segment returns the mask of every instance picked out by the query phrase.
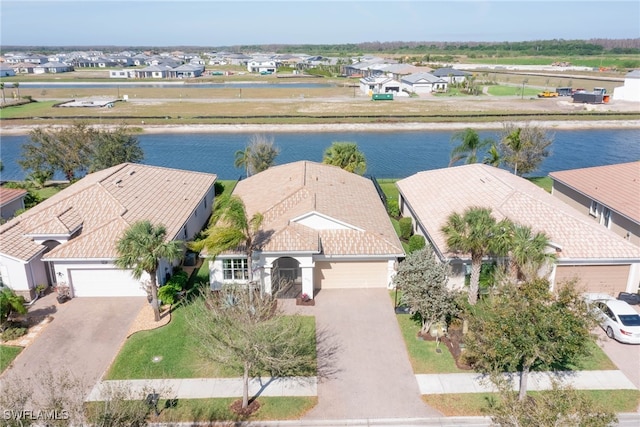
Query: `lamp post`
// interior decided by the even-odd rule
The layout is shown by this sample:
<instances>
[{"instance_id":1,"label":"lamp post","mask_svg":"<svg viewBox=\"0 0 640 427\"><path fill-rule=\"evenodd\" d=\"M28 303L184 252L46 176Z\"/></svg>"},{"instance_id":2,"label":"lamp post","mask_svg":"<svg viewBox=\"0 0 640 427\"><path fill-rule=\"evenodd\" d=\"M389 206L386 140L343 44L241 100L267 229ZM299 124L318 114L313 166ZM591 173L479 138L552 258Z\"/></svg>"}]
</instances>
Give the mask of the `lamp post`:
<instances>
[{"instance_id":1,"label":"lamp post","mask_svg":"<svg viewBox=\"0 0 640 427\"><path fill-rule=\"evenodd\" d=\"M522 83L522 86L521 99L525 98L524 97L524 91L525 85L528 81L528 79L524 79Z\"/></svg>"}]
</instances>

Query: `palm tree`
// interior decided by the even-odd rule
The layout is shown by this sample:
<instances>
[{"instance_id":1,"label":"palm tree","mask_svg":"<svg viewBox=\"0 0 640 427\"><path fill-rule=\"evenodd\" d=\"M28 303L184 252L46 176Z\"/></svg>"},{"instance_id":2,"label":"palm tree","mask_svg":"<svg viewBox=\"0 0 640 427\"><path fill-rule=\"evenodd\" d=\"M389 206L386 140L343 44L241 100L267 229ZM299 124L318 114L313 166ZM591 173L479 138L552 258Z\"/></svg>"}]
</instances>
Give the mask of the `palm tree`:
<instances>
[{"instance_id":1,"label":"palm tree","mask_svg":"<svg viewBox=\"0 0 640 427\"><path fill-rule=\"evenodd\" d=\"M224 251L240 248L244 249L246 253L249 284L253 279L252 260L253 252L260 246L259 233L263 218L262 214L257 213L248 219L243 201L237 196L224 195L216 200L208 228L204 232L205 237L201 240L188 243L188 247L196 251L206 250L209 257L214 258Z\"/></svg>"},{"instance_id":2,"label":"palm tree","mask_svg":"<svg viewBox=\"0 0 640 427\"><path fill-rule=\"evenodd\" d=\"M478 297L479 281L483 258L489 255L500 255L507 252L509 245L510 223L506 220L497 223L491 214L491 210L487 208L475 207L470 207L461 214L453 213L449 216L446 223L441 229L446 238L446 243L449 251L461 254L469 254L471 258L471 273L468 300L471 305L476 304Z\"/></svg>"},{"instance_id":3,"label":"palm tree","mask_svg":"<svg viewBox=\"0 0 640 427\"><path fill-rule=\"evenodd\" d=\"M483 163L491 166L498 167L501 165L502 161L502 157L496 145L492 144L487 153L487 156L483 159Z\"/></svg>"},{"instance_id":4,"label":"palm tree","mask_svg":"<svg viewBox=\"0 0 640 427\"><path fill-rule=\"evenodd\" d=\"M512 154L509 156L514 166L514 173L517 177L518 173L518 164L521 160L521 156L524 148L524 144L521 138L521 128L517 128L506 136L504 140L504 144L511 150Z\"/></svg>"},{"instance_id":5,"label":"palm tree","mask_svg":"<svg viewBox=\"0 0 640 427\"><path fill-rule=\"evenodd\" d=\"M5 104L5 85L4 83L0 83L0 89L2 92L2 103Z\"/></svg>"},{"instance_id":6,"label":"palm tree","mask_svg":"<svg viewBox=\"0 0 640 427\"><path fill-rule=\"evenodd\" d=\"M19 86L20 86L18 82L14 82L16 83L13 83L13 86L16 90L17 88L17 95L18 99L20 99L20 95Z\"/></svg>"},{"instance_id":7,"label":"palm tree","mask_svg":"<svg viewBox=\"0 0 640 427\"><path fill-rule=\"evenodd\" d=\"M239 150L235 152L235 157L234 166L237 168L244 168L246 176L248 177L250 176L250 172L249 168L250 164L250 153L251 149L248 145L244 150Z\"/></svg>"},{"instance_id":8,"label":"palm tree","mask_svg":"<svg viewBox=\"0 0 640 427\"><path fill-rule=\"evenodd\" d=\"M461 160L466 159L466 164L477 163L478 159L477 158L478 151L492 143L490 139L481 140L480 137L476 131L470 128L466 128L464 131L456 132L452 137L452 142L456 141L460 141L459 145L455 146L451 152L450 158L449 167Z\"/></svg>"},{"instance_id":9,"label":"palm tree","mask_svg":"<svg viewBox=\"0 0 640 427\"><path fill-rule=\"evenodd\" d=\"M258 135L251 135L248 156L249 168L252 174L255 174L266 170L275 164L275 160L278 155L280 150L274 144L274 138L264 135L256 134Z\"/></svg>"},{"instance_id":10,"label":"palm tree","mask_svg":"<svg viewBox=\"0 0 640 427\"><path fill-rule=\"evenodd\" d=\"M367 165L365 156L358 148L356 143L348 142L333 142L331 146L325 150L322 163L337 166L349 172L355 173L362 176L366 170Z\"/></svg>"},{"instance_id":11,"label":"palm tree","mask_svg":"<svg viewBox=\"0 0 640 427\"><path fill-rule=\"evenodd\" d=\"M154 311L155 321L160 321L160 313L158 305L157 288L157 273L161 258L172 262L182 257L182 241L166 241L166 228L162 225L153 225L149 220L142 220L131 225L123 234L117 242L118 257L115 262L116 266L123 269L132 269L132 276L138 281L145 272L150 276L150 282L151 303Z\"/></svg>"},{"instance_id":12,"label":"palm tree","mask_svg":"<svg viewBox=\"0 0 640 427\"><path fill-rule=\"evenodd\" d=\"M549 245L549 238L545 233L539 232L534 235L530 227L519 225L514 225L511 244L509 263L510 274L513 281L517 281L520 276L525 281L532 281L538 278L538 271L547 263L555 261L556 257L555 253L546 251Z\"/></svg>"}]
</instances>

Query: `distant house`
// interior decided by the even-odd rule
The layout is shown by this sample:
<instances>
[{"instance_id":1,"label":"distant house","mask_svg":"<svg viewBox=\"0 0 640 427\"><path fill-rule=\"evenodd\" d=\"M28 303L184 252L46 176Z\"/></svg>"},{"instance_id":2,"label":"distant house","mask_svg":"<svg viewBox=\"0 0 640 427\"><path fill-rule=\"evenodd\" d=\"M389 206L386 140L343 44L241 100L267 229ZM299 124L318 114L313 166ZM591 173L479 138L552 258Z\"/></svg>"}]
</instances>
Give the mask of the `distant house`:
<instances>
[{"instance_id":1,"label":"distant house","mask_svg":"<svg viewBox=\"0 0 640 427\"><path fill-rule=\"evenodd\" d=\"M180 78L178 79L187 78L193 78L200 77L203 73L205 68L204 65L192 64L184 64L179 66L172 69L168 72L168 77L173 78Z\"/></svg>"},{"instance_id":2,"label":"distant house","mask_svg":"<svg viewBox=\"0 0 640 427\"><path fill-rule=\"evenodd\" d=\"M1 63L0 64L0 77L6 77L15 76L15 72L14 67L11 66L7 64Z\"/></svg>"},{"instance_id":3,"label":"distant house","mask_svg":"<svg viewBox=\"0 0 640 427\"><path fill-rule=\"evenodd\" d=\"M132 296L145 296L144 280L135 280L130 271L117 268L113 262L117 258L116 241L129 226L139 220L148 220L155 224L162 224L166 227L168 239L186 241L192 239L202 228L209 218L214 200L215 175L139 164L124 163L86 176L53 196L0 226L0 282L29 299L35 296L34 289L38 284L59 285L64 283L69 286L74 297ZM162 259L158 272L158 283L164 284L173 267L172 263Z\"/></svg>"},{"instance_id":4,"label":"distant house","mask_svg":"<svg viewBox=\"0 0 640 427\"><path fill-rule=\"evenodd\" d=\"M300 161L273 167L239 182L232 193L243 200L248 216L262 212L259 248L254 254L252 266L254 271L249 272L244 250L225 251L210 262L210 279L212 289L218 289L223 283L246 282L250 276L270 292L285 279L298 293L302 292L312 297L315 290L342 288L390 288L398 259L404 256L404 252L379 196L371 180L334 166L306 161ZM264 183L269 183L269 190L265 191Z\"/></svg>"},{"instance_id":5,"label":"distant house","mask_svg":"<svg viewBox=\"0 0 640 427\"><path fill-rule=\"evenodd\" d=\"M278 64L276 60L271 58L252 58L247 64L247 70L250 72L255 72L262 73L266 72L271 73L275 73L277 69Z\"/></svg>"},{"instance_id":6,"label":"distant house","mask_svg":"<svg viewBox=\"0 0 640 427\"><path fill-rule=\"evenodd\" d=\"M640 102L640 70L633 70L625 75L624 86L614 88L613 99L618 100L636 102Z\"/></svg>"},{"instance_id":7,"label":"distant house","mask_svg":"<svg viewBox=\"0 0 640 427\"><path fill-rule=\"evenodd\" d=\"M132 69L121 69L117 70L109 70L109 77L112 78L135 78L136 76L136 70Z\"/></svg>"},{"instance_id":8,"label":"distant house","mask_svg":"<svg viewBox=\"0 0 640 427\"><path fill-rule=\"evenodd\" d=\"M634 245L589 219L575 209L529 181L501 169L481 164L472 164L461 166L420 172L397 182L400 195L399 202L402 216L412 218L415 233L424 236L441 261L450 261L453 271L450 283L461 288L470 269L470 256L466 254L455 254L448 250L443 229L449 215L455 212L460 213L471 207L489 207L497 220L507 218L519 224L530 227L535 232L544 232L551 241L547 251L556 253L557 261L553 266L547 266L544 272L553 286L562 281L577 279L579 288L584 291L606 293L614 295L622 291L637 292L640 281L640 250Z\"/></svg>"},{"instance_id":9,"label":"distant house","mask_svg":"<svg viewBox=\"0 0 640 427\"><path fill-rule=\"evenodd\" d=\"M0 217L5 220L7 220L13 217L17 211L25 208L24 201L27 191L23 189L16 189L0 187Z\"/></svg>"},{"instance_id":10,"label":"distant house","mask_svg":"<svg viewBox=\"0 0 640 427\"><path fill-rule=\"evenodd\" d=\"M360 79L360 91L365 94L370 95L375 94L392 93L396 95L402 94L401 89L401 83L394 79L383 76L378 77L368 77Z\"/></svg>"},{"instance_id":11,"label":"distant house","mask_svg":"<svg viewBox=\"0 0 640 427\"><path fill-rule=\"evenodd\" d=\"M68 64L57 62L49 62L39 65L34 68L34 74L41 74L48 73L52 74L70 72L74 70L74 67Z\"/></svg>"},{"instance_id":12,"label":"distant house","mask_svg":"<svg viewBox=\"0 0 640 427\"><path fill-rule=\"evenodd\" d=\"M449 83L452 84L464 82L468 76L472 74L467 72L448 67L443 67L445 68L440 68L435 70L430 73L435 76L444 79Z\"/></svg>"},{"instance_id":13,"label":"distant house","mask_svg":"<svg viewBox=\"0 0 640 427\"><path fill-rule=\"evenodd\" d=\"M418 74L413 74L403 77L401 81L403 90L420 94L424 93L439 92L446 92L448 84L447 80L435 76L429 73L416 73Z\"/></svg>"},{"instance_id":14,"label":"distant house","mask_svg":"<svg viewBox=\"0 0 640 427\"><path fill-rule=\"evenodd\" d=\"M626 163L553 172L549 174L553 181L553 187L552 194L573 207L595 222L608 229L636 245L640 246L640 161Z\"/></svg>"},{"instance_id":15,"label":"distant house","mask_svg":"<svg viewBox=\"0 0 640 427\"><path fill-rule=\"evenodd\" d=\"M152 65L141 69L135 70L136 78L167 78L170 74L172 67L167 65Z\"/></svg>"}]
</instances>

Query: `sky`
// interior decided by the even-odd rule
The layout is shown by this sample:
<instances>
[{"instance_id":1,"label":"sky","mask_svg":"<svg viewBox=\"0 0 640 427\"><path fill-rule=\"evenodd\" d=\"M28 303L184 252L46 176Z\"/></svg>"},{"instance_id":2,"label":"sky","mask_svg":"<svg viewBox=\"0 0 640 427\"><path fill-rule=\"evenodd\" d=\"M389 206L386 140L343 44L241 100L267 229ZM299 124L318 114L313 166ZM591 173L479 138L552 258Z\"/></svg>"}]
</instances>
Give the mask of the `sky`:
<instances>
[{"instance_id":1,"label":"sky","mask_svg":"<svg viewBox=\"0 0 640 427\"><path fill-rule=\"evenodd\" d=\"M562 0L558 1L520 0L376 1L343 1L337 0L315 1L228 1L88 0L76 1L40 0L0 0L0 45L38 46L227 46L269 44L330 44L397 41L477 41L494 42L558 39L625 38L640 38L640 0Z\"/></svg>"}]
</instances>

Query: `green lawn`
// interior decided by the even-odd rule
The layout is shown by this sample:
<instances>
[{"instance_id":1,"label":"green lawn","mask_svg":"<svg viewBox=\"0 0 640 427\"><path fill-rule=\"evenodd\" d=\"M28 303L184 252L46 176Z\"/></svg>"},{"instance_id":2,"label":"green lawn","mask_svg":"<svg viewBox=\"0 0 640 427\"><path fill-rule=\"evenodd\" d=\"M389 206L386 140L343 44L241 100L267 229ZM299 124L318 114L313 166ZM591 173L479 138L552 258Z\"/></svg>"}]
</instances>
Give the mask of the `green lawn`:
<instances>
[{"instance_id":1,"label":"green lawn","mask_svg":"<svg viewBox=\"0 0 640 427\"><path fill-rule=\"evenodd\" d=\"M487 407L487 402L490 397L495 397L497 394L489 393L469 393L467 394L449 394L427 395L422 396L423 400L429 405L440 411L446 416L479 416L486 415L482 410ZM596 402L606 402L607 407L615 412L635 412L640 402L640 390L579 390L578 393L586 395ZM529 394L534 396L543 392L529 392Z\"/></svg>"},{"instance_id":2,"label":"green lawn","mask_svg":"<svg viewBox=\"0 0 640 427\"><path fill-rule=\"evenodd\" d=\"M125 343L105 377L110 380L123 379L184 378L215 378L240 376L242 372L235 372L224 366L216 364L203 358L198 351L198 343L190 337L185 313L187 307L179 306L173 310L171 322L165 326L151 331L141 331L131 336ZM303 320L306 326L315 330L315 317L305 316ZM154 363L153 359L158 356L162 357L160 361Z\"/></svg>"},{"instance_id":3,"label":"green lawn","mask_svg":"<svg viewBox=\"0 0 640 427\"><path fill-rule=\"evenodd\" d=\"M399 192L395 184L399 180L395 179L377 179L378 183L382 189L386 196L387 200L398 200Z\"/></svg>"},{"instance_id":4,"label":"green lawn","mask_svg":"<svg viewBox=\"0 0 640 427\"><path fill-rule=\"evenodd\" d=\"M0 345L0 373L4 372L4 371L18 355L24 349L21 347L2 345Z\"/></svg>"},{"instance_id":5,"label":"green lawn","mask_svg":"<svg viewBox=\"0 0 640 427\"><path fill-rule=\"evenodd\" d=\"M510 86L496 85L488 86L488 93L493 96L522 96L522 86ZM527 97L535 96L541 91L539 89L535 89L526 87L524 89L524 97L529 98Z\"/></svg>"},{"instance_id":6,"label":"green lawn","mask_svg":"<svg viewBox=\"0 0 640 427\"><path fill-rule=\"evenodd\" d=\"M546 177L535 177L527 178L528 180L542 188L548 192L551 193L552 188L553 184L553 180L548 176L544 176Z\"/></svg>"}]
</instances>

